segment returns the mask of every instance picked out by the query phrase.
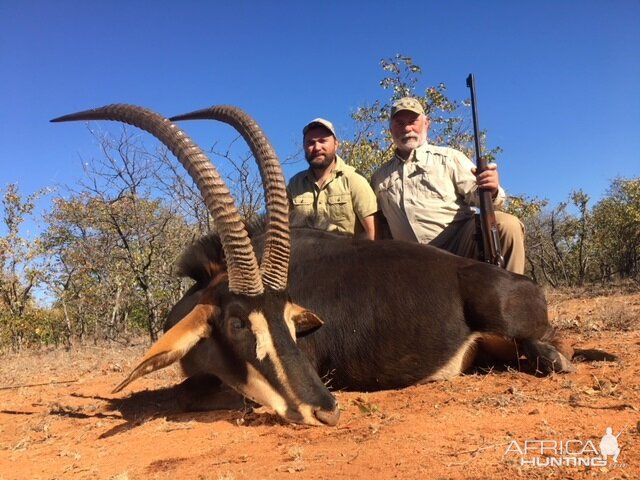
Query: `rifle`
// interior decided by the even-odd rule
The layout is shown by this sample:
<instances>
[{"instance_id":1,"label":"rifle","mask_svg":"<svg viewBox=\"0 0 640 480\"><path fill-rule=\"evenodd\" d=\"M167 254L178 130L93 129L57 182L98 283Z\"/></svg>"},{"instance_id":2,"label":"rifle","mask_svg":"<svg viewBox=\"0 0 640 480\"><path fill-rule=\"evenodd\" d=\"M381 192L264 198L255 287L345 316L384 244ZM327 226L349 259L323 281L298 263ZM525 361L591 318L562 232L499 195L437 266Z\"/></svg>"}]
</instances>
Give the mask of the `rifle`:
<instances>
[{"instance_id":1,"label":"rifle","mask_svg":"<svg viewBox=\"0 0 640 480\"><path fill-rule=\"evenodd\" d=\"M478 243L481 250L481 259L486 262L505 268L504 259L501 252L501 248L494 208L493 203L492 195L489 190L479 189L480 217L480 221L476 223L476 235L480 241ZM482 173L487 167L487 161L481 154L480 137L478 119L477 102L475 92L475 80L473 74L469 74L466 80L466 84L470 91L472 111L474 135L476 166L478 174Z\"/></svg>"}]
</instances>

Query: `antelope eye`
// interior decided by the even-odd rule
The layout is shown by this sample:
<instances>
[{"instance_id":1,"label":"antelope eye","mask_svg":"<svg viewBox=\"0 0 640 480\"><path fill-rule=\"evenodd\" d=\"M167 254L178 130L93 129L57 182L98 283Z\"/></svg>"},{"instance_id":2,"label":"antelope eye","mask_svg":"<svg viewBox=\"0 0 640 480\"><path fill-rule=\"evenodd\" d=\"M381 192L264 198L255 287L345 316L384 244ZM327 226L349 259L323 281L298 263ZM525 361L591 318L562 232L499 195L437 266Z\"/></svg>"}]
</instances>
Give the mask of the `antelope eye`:
<instances>
[{"instance_id":1,"label":"antelope eye","mask_svg":"<svg viewBox=\"0 0 640 480\"><path fill-rule=\"evenodd\" d=\"M229 323L231 327L235 330L241 330L247 328L246 322L242 319L243 318L233 316L229 318Z\"/></svg>"}]
</instances>

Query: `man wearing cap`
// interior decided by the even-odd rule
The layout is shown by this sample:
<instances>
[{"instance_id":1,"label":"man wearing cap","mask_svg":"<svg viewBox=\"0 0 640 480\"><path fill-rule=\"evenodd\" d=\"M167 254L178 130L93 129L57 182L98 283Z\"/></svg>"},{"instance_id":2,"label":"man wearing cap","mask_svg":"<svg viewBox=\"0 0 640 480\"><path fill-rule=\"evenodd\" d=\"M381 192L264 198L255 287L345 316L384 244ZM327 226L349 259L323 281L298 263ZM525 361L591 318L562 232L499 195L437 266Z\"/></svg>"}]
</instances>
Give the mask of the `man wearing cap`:
<instances>
[{"instance_id":1,"label":"man wearing cap","mask_svg":"<svg viewBox=\"0 0 640 480\"><path fill-rule=\"evenodd\" d=\"M356 172L354 168L344 162L336 153L339 143L332 123L322 118L318 118L313 120L303 128L303 146L309 169L300 172L291 179L287 187L290 203L290 223L293 228L302 226L331 231L346 233L372 239L376 238L376 229L375 214L378 210L375 195L367 180Z\"/></svg>"},{"instance_id":2,"label":"man wearing cap","mask_svg":"<svg viewBox=\"0 0 640 480\"><path fill-rule=\"evenodd\" d=\"M426 139L430 123L420 102L416 98L406 97L394 102L391 109L390 132L396 148L394 157L375 172L372 178L372 185L377 197L380 209L388 224L392 237L396 239L429 244L462 256L473 258L478 258L478 247L475 240L475 223L473 206L479 206L478 187L491 190L495 207L502 206L506 198L504 190L500 187L497 166L491 162L482 174L476 175L475 165L462 153L454 149L429 145ZM502 249L507 269L520 274L524 273L525 258L524 247L524 227L517 217L496 210L496 216Z\"/></svg>"}]
</instances>

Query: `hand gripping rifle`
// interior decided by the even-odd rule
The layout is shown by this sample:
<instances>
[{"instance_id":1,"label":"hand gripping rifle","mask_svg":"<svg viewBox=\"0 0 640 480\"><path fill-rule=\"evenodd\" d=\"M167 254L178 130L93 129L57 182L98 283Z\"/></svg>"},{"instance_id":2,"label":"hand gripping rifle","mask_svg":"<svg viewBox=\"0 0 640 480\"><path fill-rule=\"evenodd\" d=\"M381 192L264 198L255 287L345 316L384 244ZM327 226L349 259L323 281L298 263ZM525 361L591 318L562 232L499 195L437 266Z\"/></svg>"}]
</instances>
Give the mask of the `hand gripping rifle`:
<instances>
[{"instance_id":1,"label":"hand gripping rifle","mask_svg":"<svg viewBox=\"0 0 640 480\"><path fill-rule=\"evenodd\" d=\"M494 208L493 203L492 195L489 190L479 189L480 217L480 221L476 223L476 236L482 240L478 242L481 249L481 259L486 262L505 268L504 259L501 252L501 248ZM466 80L466 84L470 91L473 121L476 165L478 174L482 173L487 167L487 160L481 155L480 136L478 121L477 101L475 94L475 80L473 74L469 74Z\"/></svg>"}]
</instances>

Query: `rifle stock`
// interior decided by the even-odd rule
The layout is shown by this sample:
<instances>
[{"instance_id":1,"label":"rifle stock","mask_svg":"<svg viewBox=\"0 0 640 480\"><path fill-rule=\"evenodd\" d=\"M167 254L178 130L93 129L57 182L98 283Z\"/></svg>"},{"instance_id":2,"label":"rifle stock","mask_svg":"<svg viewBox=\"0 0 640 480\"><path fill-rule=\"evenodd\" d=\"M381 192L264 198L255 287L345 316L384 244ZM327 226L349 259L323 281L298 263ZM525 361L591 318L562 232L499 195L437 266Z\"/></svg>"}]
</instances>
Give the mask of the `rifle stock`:
<instances>
[{"instance_id":1,"label":"rifle stock","mask_svg":"<svg viewBox=\"0 0 640 480\"><path fill-rule=\"evenodd\" d=\"M481 256L483 261L505 268L504 259L502 255L500 241L491 191L479 189L480 217L480 228L478 233L480 238ZM470 91L473 121L475 153L477 173L480 174L487 168L487 160L481 155L480 134L478 119L477 101L475 91L475 77L470 73L466 80L466 84Z\"/></svg>"}]
</instances>

